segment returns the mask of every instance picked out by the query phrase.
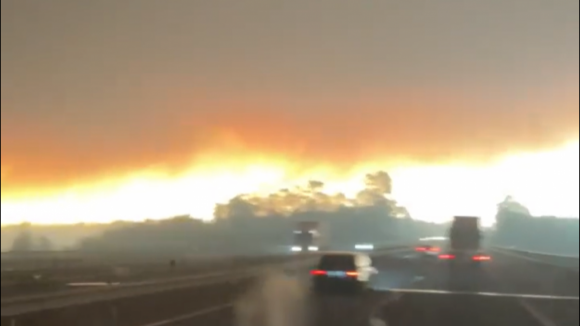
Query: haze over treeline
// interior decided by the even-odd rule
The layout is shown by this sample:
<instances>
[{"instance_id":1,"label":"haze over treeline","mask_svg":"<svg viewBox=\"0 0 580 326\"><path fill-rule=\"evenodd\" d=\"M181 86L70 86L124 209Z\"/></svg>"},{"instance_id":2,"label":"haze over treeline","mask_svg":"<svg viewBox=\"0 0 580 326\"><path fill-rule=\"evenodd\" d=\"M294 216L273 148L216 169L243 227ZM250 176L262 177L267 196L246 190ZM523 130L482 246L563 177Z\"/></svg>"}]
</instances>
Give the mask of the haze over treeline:
<instances>
[{"instance_id":1,"label":"haze over treeline","mask_svg":"<svg viewBox=\"0 0 580 326\"><path fill-rule=\"evenodd\" d=\"M253 195L245 194L234 197L229 202L216 205L214 221L209 223L187 216L180 216L161 221L129 222L119 222L109 225L99 225L83 224L67 226L42 226L24 225L2 228L2 250L33 250L78 249L86 251L140 251L164 253L237 254L255 252L284 252L292 242L292 229L298 221L311 220L320 221L326 228L330 245L336 248L351 248L354 244L363 242L378 243L407 242L423 237L446 235L448 225L431 223L416 220L390 196L393 185L388 173L381 171L366 176L364 189L351 198L341 193L328 194L322 181L312 181L301 187L280 190L266 195ZM579 220L575 218L534 217L525 206L509 196L497 206L496 225L486 231L486 241L494 244L544 252L577 255L579 251Z\"/></svg>"}]
</instances>

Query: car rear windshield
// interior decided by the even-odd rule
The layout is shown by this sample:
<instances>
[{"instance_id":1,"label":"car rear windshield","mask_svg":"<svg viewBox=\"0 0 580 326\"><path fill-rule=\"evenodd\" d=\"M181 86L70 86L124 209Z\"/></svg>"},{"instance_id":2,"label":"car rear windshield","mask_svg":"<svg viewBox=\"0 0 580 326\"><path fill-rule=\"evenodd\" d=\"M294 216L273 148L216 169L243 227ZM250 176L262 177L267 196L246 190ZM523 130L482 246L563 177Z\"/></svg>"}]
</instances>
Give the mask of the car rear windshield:
<instances>
[{"instance_id":1,"label":"car rear windshield","mask_svg":"<svg viewBox=\"0 0 580 326\"><path fill-rule=\"evenodd\" d=\"M328 255L322 257L319 264L319 269L324 270L350 270L355 268L354 256L350 255Z\"/></svg>"}]
</instances>

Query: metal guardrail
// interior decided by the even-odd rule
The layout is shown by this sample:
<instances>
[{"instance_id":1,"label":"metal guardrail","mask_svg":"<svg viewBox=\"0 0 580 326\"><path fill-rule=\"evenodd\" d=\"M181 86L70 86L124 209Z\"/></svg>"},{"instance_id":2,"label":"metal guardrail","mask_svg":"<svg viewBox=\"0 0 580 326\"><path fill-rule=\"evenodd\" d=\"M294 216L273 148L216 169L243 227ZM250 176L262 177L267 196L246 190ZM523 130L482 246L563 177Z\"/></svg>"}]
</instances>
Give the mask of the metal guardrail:
<instances>
[{"instance_id":1,"label":"metal guardrail","mask_svg":"<svg viewBox=\"0 0 580 326\"><path fill-rule=\"evenodd\" d=\"M503 249L501 250L506 250L523 254L541 257L557 257L567 259L580 259L580 256L576 255L565 255L550 253L534 251L520 249L511 247L511 248L506 247L494 246L496 248Z\"/></svg>"},{"instance_id":2,"label":"metal guardrail","mask_svg":"<svg viewBox=\"0 0 580 326\"><path fill-rule=\"evenodd\" d=\"M84 291L71 291L59 294L44 295L2 301L1 317L8 317L50 309L57 309L70 306L87 304L104 301L152 294L191 287L205 286L218 283L229 282L236 282L249 277L255 276L269 268L280 268L285 266L306 265L313 263L312 257L303 257L302 259L281 263L271 263L249 268L245 268L235 271L228 271L206 274L144 282L104 288L98 289L91 289Z\"/></svg>"},{"instance_id":3,"label":"metal guardrail","mask_svg":"<svg viewBox=\"0 0 580 326\"><path fill-rule=\"evenodd\" d=\"M106 291L116 291L128 288L156 285L180 281L204 279L212 277L217 277L253 266L264 264L272 261L285 259L287 257L275 256L269 257L261 257L261 259L266 259L266 261L256 262L248 266L247 264L239 264L240 266L236 267L236 264L216 264L214 260L207 260L213 268L198 271L194 270L187 274L181 274L188 271L187 269L181 271L179 276L176 275L170 276L169 269L166 269L166 276L152 279L124 283L120 281L112 282L104 282L109 284L101 287L82 288L63 290L57 292L36 294L20 296L16 297L4 298L1 301L2 306L35 301L40 301L72 296L80 296L80 295ZM227 272L209 272L213 270L223 271L227 270ZM250 262L255 257L249 257ZM227 258L222 261L228 261Z\"/></svg>"},{"instance_id":4,"label":"metal guardrail","mask_svg":"<svg viewBox=\"0 0 580 326\"><path fill-rule=\"evenodd\" d=\"M498 252L514 256L518 258L524 259L535 262L549 265L553 265L572 270L577 271L579 270L580 261L580 257L576 256L564 255L558 255L524 250L518 249L495 246L490 248Z\"/></svg>"},{"instance_id":5,"label":"metal guardrail","mask_svg":"<svg viewBox=\"0 0 580 326\"><path fill-rule=\"evenodd\" d=\"M90 293L105 292L116 291L129 288L148 286L181 281L189 281L203 279L207 279L213 277L217 277L230 274L232 272L220 272L216 273L209 273L198 275L193 275L167 279L154 280L139 282L106 286L102 287L78 289L46 294L41 294L21 297L2 299L1 302L2 307L16 304L50 300L80 295Z\"/></svg>"}]
</instances>

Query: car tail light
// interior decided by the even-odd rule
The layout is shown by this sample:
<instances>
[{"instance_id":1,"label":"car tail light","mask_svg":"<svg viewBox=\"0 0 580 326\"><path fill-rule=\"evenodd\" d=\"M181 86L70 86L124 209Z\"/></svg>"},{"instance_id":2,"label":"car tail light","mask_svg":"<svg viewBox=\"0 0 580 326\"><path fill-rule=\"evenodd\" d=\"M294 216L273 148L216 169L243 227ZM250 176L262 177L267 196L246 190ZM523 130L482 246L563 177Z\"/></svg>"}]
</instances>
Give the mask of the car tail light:
<instances>
[{"instance_id":1,"label":"car tail light","mask_svg":"<svg viewBox=\"0 0 580 326\"><path fill-rule=\"evenodd\" d=\"M418 252L425 252L427 249L424 247L417 247L415 250Z\"/></svg>"},{"instance_id":2,"label":"car tail light","mask_svg":"<svg viewBox=\"0 0 580 326\"><path fill-rule=\"evenodd\" d=\"M441 249L437 247L433 247L432 249L431 247L429 251L432 252L440 252L441 250Z\"/></svg>"},{"instance_id":3,"label":"car tail light","mask_svg":"<svg viewBox=\"0 0 580 326\"><path fill-rule=\"evenodd\" d=\"M450 260L455 259L455 256L454 255L446 254L441 254L443 255L439 255L439 259L446 260Z\"/></svg>"},{"instance_id":4,"label":"car tail light","mask_svg":"<svg viewBox=\"0 0 580 326\"><path fill-rule=\"evenodd\" d=\"M347 271L346 274L347 276L354 277L358 277L359 273L358 275L358 272L354 271Z\"/></svg>"},{"instance_id":5,"label":"car tail light","mask_svg":"<svg viewBox=\"0 0 580 326\"><path fill-rule=\"evenodd\" d=\"M491 259L491 257L487 255L476 255L478 256L474 256L473 259L475 261L490 261Z\"/></svg>"},{"instance_id":6,"label":"car tail light","mask_svg":"<svg viewBox=\"0 0 580 326\"><path fill-rule=\"evenodd\" d=\"M312 270L311 273L311 275L316 276L325 275L327 274L326 271L320 270Z\"/></svg>"}]
</instances>

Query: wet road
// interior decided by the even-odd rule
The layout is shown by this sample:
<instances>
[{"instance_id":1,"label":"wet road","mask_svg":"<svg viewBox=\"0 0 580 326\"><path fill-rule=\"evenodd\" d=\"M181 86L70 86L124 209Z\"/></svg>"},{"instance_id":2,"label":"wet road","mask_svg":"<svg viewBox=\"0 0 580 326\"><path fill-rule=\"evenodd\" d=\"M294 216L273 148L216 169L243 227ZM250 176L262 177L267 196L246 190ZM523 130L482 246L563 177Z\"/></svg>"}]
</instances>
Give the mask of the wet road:
<instances>
[{"instance_id":1,"label":"wet road","mask_svg":"<svg viewBox=\"0 0 580 326\"><path fill-rule=\"evenodd\" d=\"M228 308L202 316L177 322L146 326L221 326L324 326L331 325L357 326L370 325L369 320L374 317L388 322L388 326L463 325L485 326L577 326L579 322L578 315L578 272L564 272L559 269L547 267L498 255L478 272L468 271L451 276L441 264L425 264L410 260L382 257L375 259L375 264L381 273L371 282L374 290L356 297L340 296L308 296L301 299L301 309L297 310L287 301L280 301L286 294L282 291L264 301L255 318L236 316L236 309ZM299 281L303 286L307 283L305 278Z\"/></svg>"}]
</instances>

